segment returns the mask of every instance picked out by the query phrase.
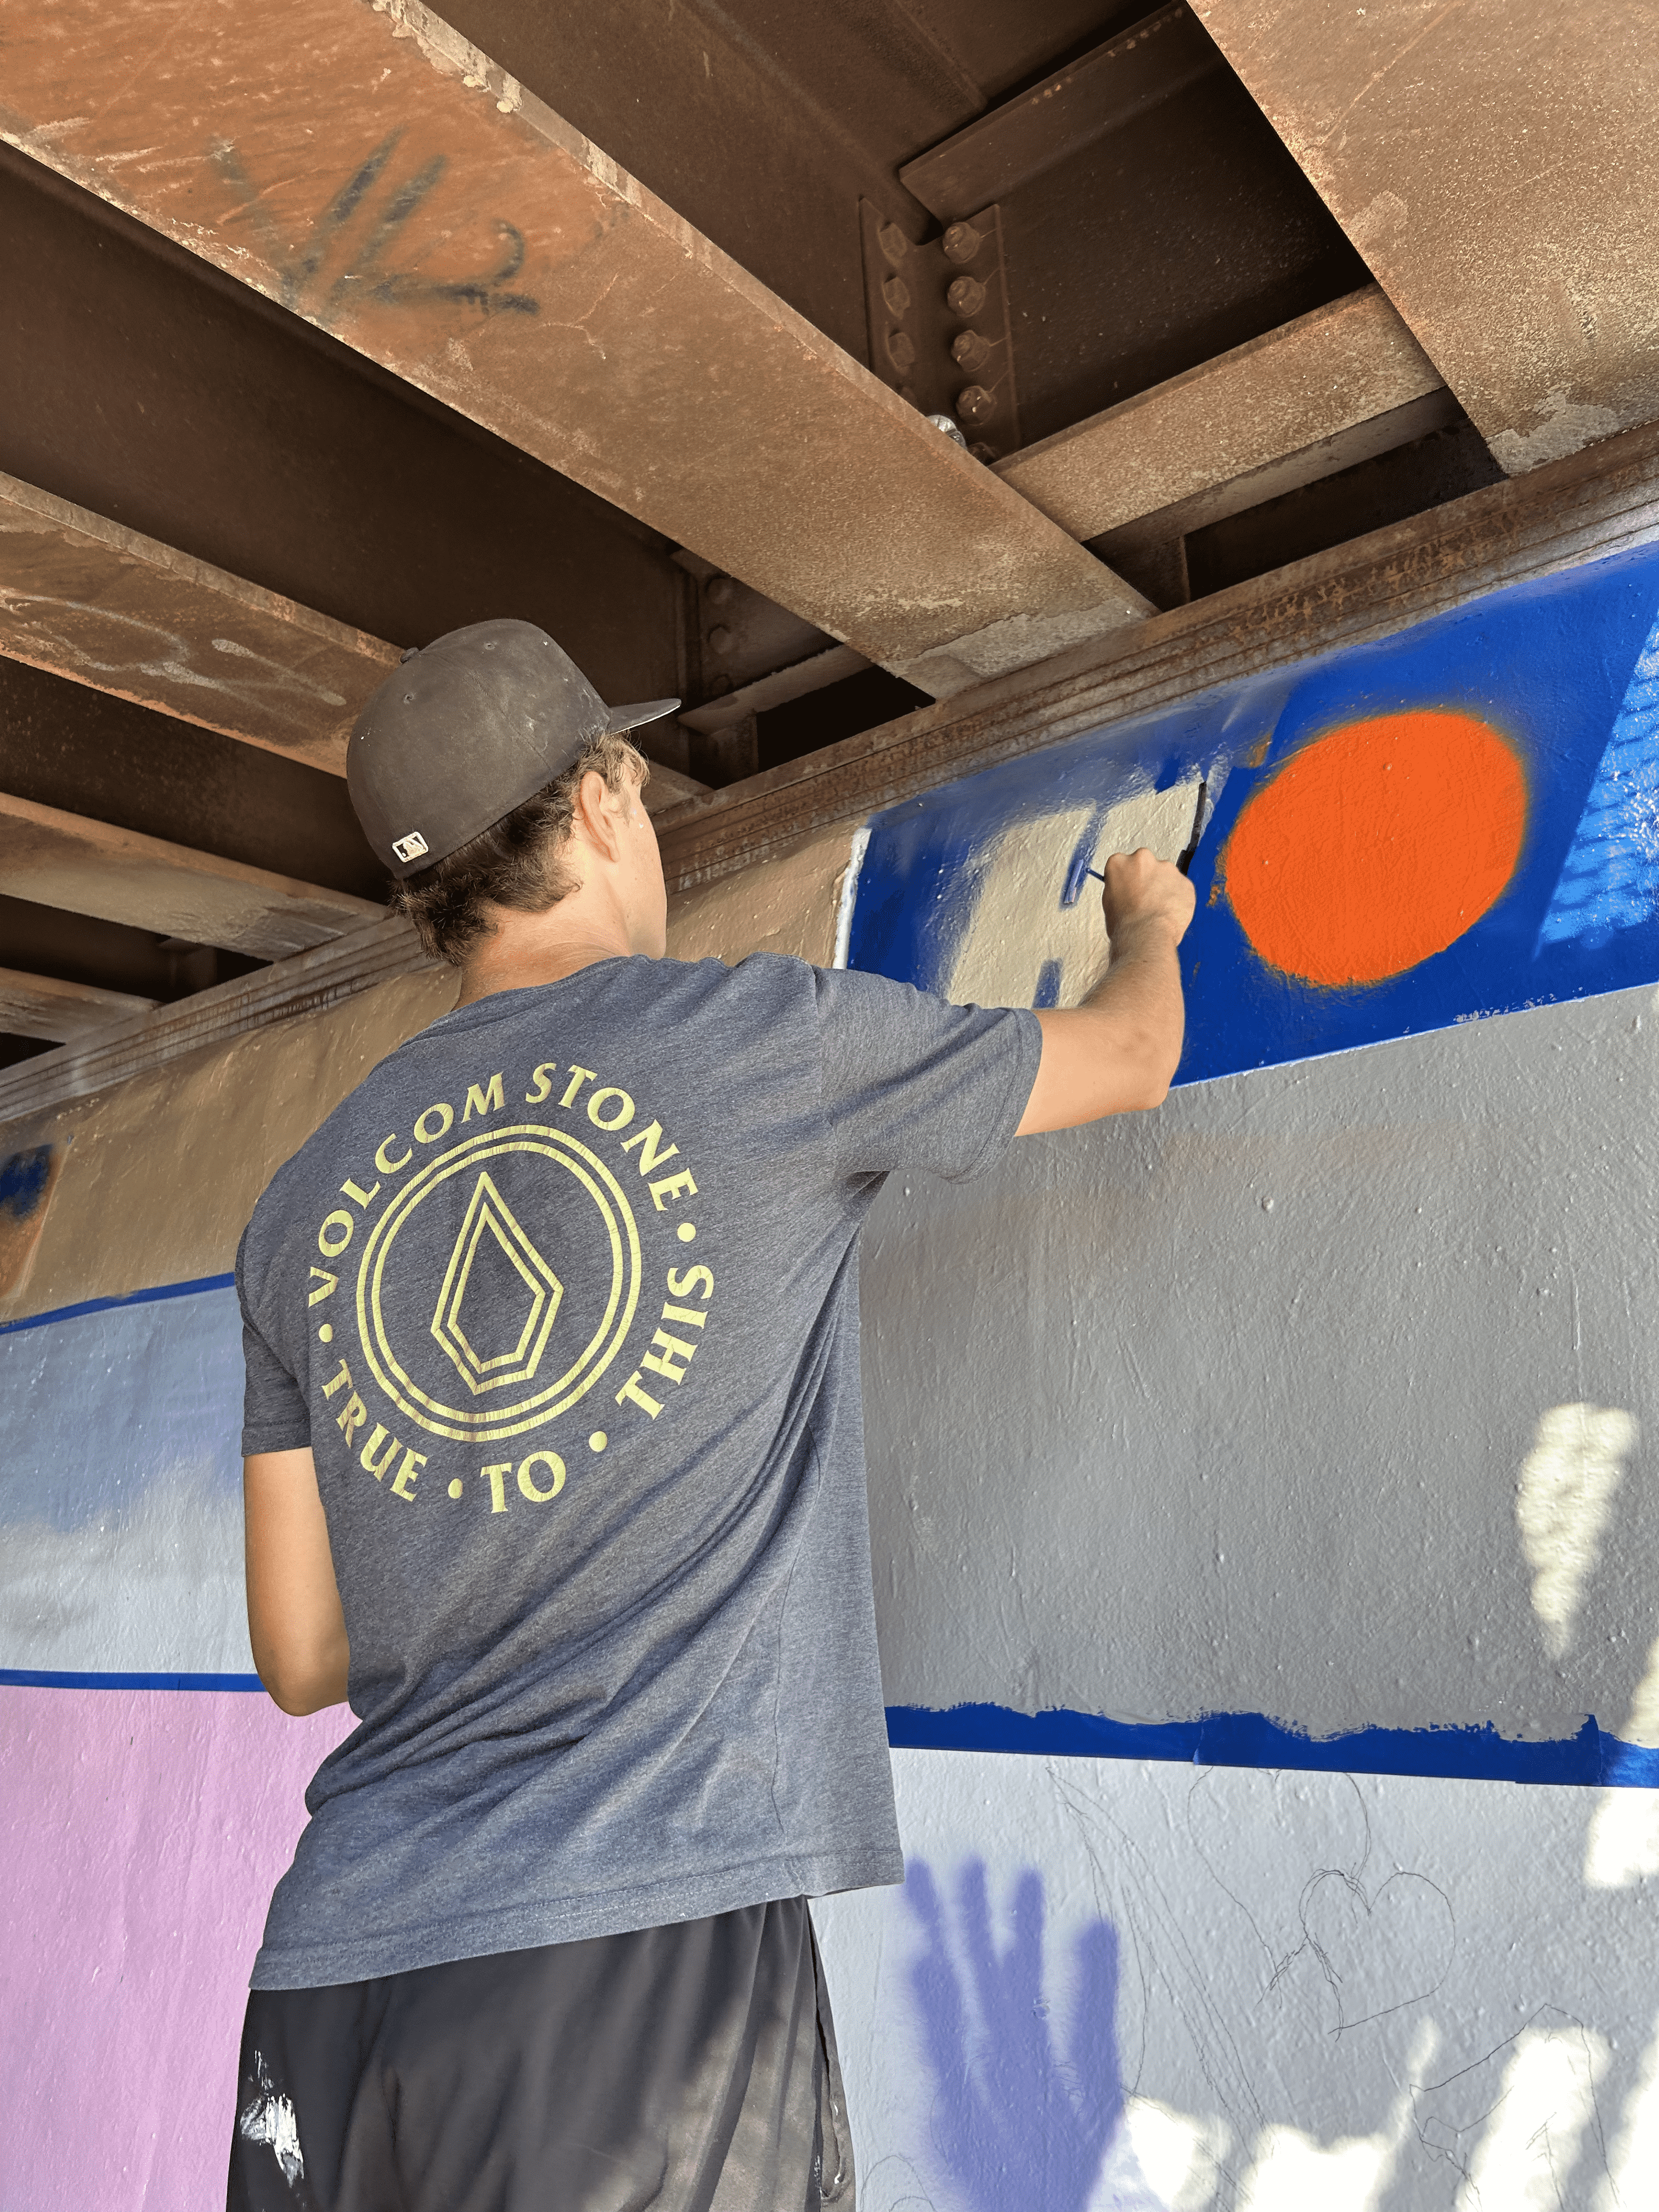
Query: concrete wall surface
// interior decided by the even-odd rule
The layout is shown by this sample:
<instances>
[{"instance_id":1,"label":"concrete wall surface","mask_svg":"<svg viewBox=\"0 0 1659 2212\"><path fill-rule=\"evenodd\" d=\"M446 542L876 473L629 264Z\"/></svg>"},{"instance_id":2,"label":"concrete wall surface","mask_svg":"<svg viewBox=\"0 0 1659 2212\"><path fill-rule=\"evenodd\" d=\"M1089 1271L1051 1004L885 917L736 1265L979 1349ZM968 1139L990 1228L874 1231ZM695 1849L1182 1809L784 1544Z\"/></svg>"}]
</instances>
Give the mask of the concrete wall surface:
<instances>
[{"instance_id":1,"label":"concrete wall surface","mask_svg":"<svg viewBox=\"0 0 1659 2212\"><path fill-rule=\"evenodd\" d=\"M1652 1793L1189 1767L1146 1763L911 1751L895 1754L907 1884L816 1905L854 2123L862 2212L1634 2212L1659 2202L1659 1997L1648 1969L1655 1890L1632 1869L1632 1851L1652 1872Z\"/></svg>"},{"instance_id":2,"label":"concrete wall surface","mask_svg":"<svg viewBox=\"0 0 1659 2212\"><path fill-rule=\"evenodd\" d=\"M1655 2203L1659 2160L1659 2005L1649 1966L1659 1844L1656 1793L926 1751L895 1753L908 1883L815 1904L847 2081L864 2212L1635 2212ZM308 1774L344 1730L342 1713L289 1723L260 1696L231 1692L15 1686L7 1690L0 2050L8 2124L0 2144L0 2203L36 2212L204 2212L222 2200L244 1978L270 1887L292 1850Z\"/></svg>"},{"instance_id":3,"label":"concrete wall surface","mask_svg":"<svg viewBox=\"0 0 1659 2212\"><path fill-rule=\"evenodd\" d=\"M1108 955L1086 869L1115 845L1197 846L1187 1057L1160 1113L1020 1144L973 1184L889 1183L865 1239L865 1353L878 1604L909 1884L820 1907L859 2135L864 2203L879 2212L1099 2212L1105 2205L1375 2212L1659 2205L1659 2054L1646 1938L1658 1875L1659 1617L1654 1594L1653 1097L1659 963L1659 555L1644 550L1478 601L1384 644L1332 654L965 780L679 903L672 949L733 957L762 943L997 1004L1075 1003ZM240 1995L267 1895L303 1819L303 1784L349 1717L286 1723L253 1684L240 1606L235 1240L258 1188L369 1065L451 1002L447 976L410 977L9 1128L0 1164L0 2212L191 2212L221 2191Z\"/></svg>"}]
</instances>

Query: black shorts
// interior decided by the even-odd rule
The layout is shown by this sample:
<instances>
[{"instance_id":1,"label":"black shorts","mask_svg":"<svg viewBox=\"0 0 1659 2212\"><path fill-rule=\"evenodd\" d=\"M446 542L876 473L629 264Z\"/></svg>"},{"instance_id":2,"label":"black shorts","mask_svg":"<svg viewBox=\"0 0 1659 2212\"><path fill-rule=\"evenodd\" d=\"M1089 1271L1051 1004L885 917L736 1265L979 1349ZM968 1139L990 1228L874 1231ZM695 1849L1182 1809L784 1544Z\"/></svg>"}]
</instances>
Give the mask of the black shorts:
<instances>
[{"instance_id":1,"label":"black shorts","mask_svg":"<svg viewBox=\"0 0 1659 2212\"><path fill-rule=\"evenodd\" d=\"M680 1924L435 1966L366 1982L251 1995L245 2027L228 2196L229 2212L852 2212L854 2194L849 2133L830 2014L805 1899L794 1899Z\"/></svg>"}]
</instances>

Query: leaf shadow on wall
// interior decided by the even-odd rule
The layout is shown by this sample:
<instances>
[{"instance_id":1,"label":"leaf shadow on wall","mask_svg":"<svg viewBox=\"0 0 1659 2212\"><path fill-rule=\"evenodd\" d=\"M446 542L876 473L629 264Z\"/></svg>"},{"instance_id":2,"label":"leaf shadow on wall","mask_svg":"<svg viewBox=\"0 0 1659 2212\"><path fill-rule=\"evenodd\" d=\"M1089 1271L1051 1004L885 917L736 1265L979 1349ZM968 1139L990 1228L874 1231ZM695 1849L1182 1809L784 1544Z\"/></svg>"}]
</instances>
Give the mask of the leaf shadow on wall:
<instances>
[{"instance_id":1,"label":"leaf shadow on wall","mask_svg":"<svg viewBox=\"0 0 1659 2212\"><path fill-rule=\"evenodd\" d=\"M927 1940L908 1974L935 2087L930 2133L933 2154L972 2212L1085 2212L1125 2117L1116 2029L1119 1959L1117 1931L1103 1918L1091 1923L1076 1938L1072 1961L1073 1992L1062 2053L1057 2047L1043 1987L1044 1892L1040 1875L1028 1869L1018 1879L1012 1902L1012 1942L1000 1954L993 1936L985 1864L973 1860L961 1870L957 1891L957 1948L951 1945L944 1903L927 1863L911 1860L904 1893ZM1114 2202L1127 2212L1154 2212L1159 2202L1140 2179L1126 2142Z\"/></svg>"}]
</instances>

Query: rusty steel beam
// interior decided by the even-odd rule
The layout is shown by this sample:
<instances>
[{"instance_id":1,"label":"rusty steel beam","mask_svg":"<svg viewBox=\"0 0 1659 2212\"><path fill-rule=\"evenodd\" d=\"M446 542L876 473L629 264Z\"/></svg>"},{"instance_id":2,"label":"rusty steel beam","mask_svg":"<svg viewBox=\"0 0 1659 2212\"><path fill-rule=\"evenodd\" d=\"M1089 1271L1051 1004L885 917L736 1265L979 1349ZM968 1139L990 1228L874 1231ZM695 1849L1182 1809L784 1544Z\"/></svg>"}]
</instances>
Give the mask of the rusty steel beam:
<instances>
[{"instance_id":1,"label":"rusty steel beam","mask_svg":"<svg viewBox=\"0 0 1659 2212\"><path fill-rule=\"evenodd\" d=\"M8 476L0 475L0 653L320 769L343 775L346 736L361 705L398 656L396 647Z\"/></svg>"},{"instance_id":2,"label":"rusty steel beam","mask_svg":"<svg viewBox=\"0 0 1659 2212\"><path fill-rule=\"evenodd\" d=\"M317 1014L384 981L434 969L406 921L385 915L326 944L115 1024L95 1035L65 1042L60 1048L0 1071L0 1124L40 1109L89 1095L185 1055L282 1021Z\"/></svg>"},{"instance_id":3,"label":"rusty steel beam","mask_svg":"<svg viewBox=\"0 0 1659 2212\"><path fill-rule=\"evenodd\" d=\"M270 959L318 945L384 914L377 903L11 796L0 793L0 879L9 895L188 941Z\"/></svg>"},{"instance_id":4,"label":"rusty steel beam","mask_svg":"<svg viewBox=\"0 0 1659 2212\"><path fill-rule=\"evenodd\" d=\"M246 0L61 0L46 11L7 0L0 136L938 697L1146 617L1147 602L682 220L459 34L410 0L295 0L278 9Z\"/></svg>"},{"instance_id":5,"label":"rusty steel beam","mask_svg":"<svg viewBox=\"0 0 1659 2212\"><path fill-rule=\"evenodd\" d=\"M1206 522L1304 484L1439 426L1455 409L1436 370L1382 292L1370 286L1306 315L997 463L997 473L1077 538L1087 539L1189 501L1193 515Z\"/></svg>"},{"instance_id":6,"label":"rusty steel beam","mask_svg":"<svg viewBox=\"0 0 1659 2212\"><path fill-rule=\"evenodd\" d=\"M1383 638L1504 586L1544 576L1659 538L1659 426L1650 426L1515 482L1503 482L1156 617L1138 629L1066 653L1043 667L986 684L967 699L932 706L712 793L658 822L670 894L684 891L780 854L830 824L848 823L960 776L1184 702L1200 693L1344 647Z\"/></svg>"},{"instance_id":7,"label":"rusty steel beam","mask_svg":"<svg viewBox=\"0 0 1659 2212\"><path fill-rule=\"evenodd\" d=\"M1457 0L1457 5L1354 5L1349 0L1192 0L1194 10L1365 260L1506 471L1516 475L1659 416L1659 197L1652 184L1653 114L1659 103L1659 52L1648 0L1611 0L1590 14L1554 0Z\"/></svg>"},{"instance_id":8,"label":"rusty steel beam","mask_svg":"<svg viewBox=\"0 0 1659 2212\"><path fill-rule=\"evenodd\" d=\"M1134 634L1067 652L1046 666L988 684L963 701L929 708L684 805L659 820L671 898L797 849L836 825L852 832L870 813L974 770L1181 701L1217 684L1294 663L1337 646L1383 637L1484 592L1659 538L1659 429L1647 429L1516 483L1498 485L1149 622ZM267 1024L326 1007L388 978L429 967L410 927L399 919L385 919L321 947L121 1024L84 1046L66 1046L0 1073L0 1123L90 1092Z\"/></svg>"},{"instance_id":9,"label":"rusty steel beam","mask_svg":"<svg viewBox=\"0 0 1659 2212\"><path fill-rule=\"evenodd\" d=\"M152 1011L156 1001L142 996L0 967L0 1033L58 1042L78 1042Z\"/></svg>"},{"instance_id":10,"label":"rusty steel beam","mask_svg":"<svg viewBox=\"0 0 1659 2212\"><path fill-rule=\"evenodd\" d=\"M1224 64L1220 56L1194 21L1184 0L1169 3L960 131L899 169L899 179L931 213L946 223L962 220L1031 180L1109 131L1119 129Z\"/></svg>"}]
</instances>

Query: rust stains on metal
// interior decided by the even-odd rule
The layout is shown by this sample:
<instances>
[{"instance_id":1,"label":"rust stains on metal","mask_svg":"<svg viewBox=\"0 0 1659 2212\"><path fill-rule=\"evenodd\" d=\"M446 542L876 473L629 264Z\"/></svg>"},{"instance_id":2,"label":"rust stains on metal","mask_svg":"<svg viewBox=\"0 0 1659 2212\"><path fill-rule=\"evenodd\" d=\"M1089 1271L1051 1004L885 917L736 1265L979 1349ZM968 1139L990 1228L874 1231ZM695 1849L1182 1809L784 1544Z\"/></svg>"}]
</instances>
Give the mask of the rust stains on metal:
<instances>
[{"instance_id":1,"label":"rust stains on metal","mask_svg":"<svg viewBox=\"0 0 1659 2212\"><path fill-rule=\"evenodd\" d=\"M1352 240L1505 469L1516 475L1659 416L1659 195L1653 191L1651 144L1659 74L1651 8L1643 0L1613 0L1591 15L1554 0L1459 0L1459 4L1356 7L1348 0L1192 0L1197 14Z\"/></svg>"},{"instance_id":2,"label":"rust stains on metal","mask_svg":"<svg viewBox=\"0 0 1659 2212\"><path fill-rule=\"evenodd\" d=\"M234 0L206 10L190 0L64 0L46 15L17 9L9 28L0 133L15 144L847 642L939 696L1146 615L1147 603L416 0L296 0L278 10Z\"/></svg>"},{"instance_id":3,"label":"rust stains on metal","mask_svg":"<svg viewBox=\"0 0 1659 2212\"><path fill-rule=\"evenodd\" d=\"M0 967L0 1029L8 1034L62 1042L81 1040L110 1029L116 1023L137 1018L153 1010L156 1001L137 995Z\"/></svg>"},{"instance_id":4,"label":"rust stains on metal","mask_svg":"<svg viewBox=\"0 0 1659 2212\"><path fill-rule=\"evenodd\" d=\"M336 774L343 774L347 733L362 702L398 658L396 647L9 477L0 476L0 653Z\"/></svg>"},{"instance_id":5,"label":"rust stains on metal","mask_svg":"<svg viewBox=\"0 0 1659 2212\"><path fill-rule=\"evenodd\" d=\"M789 850L825 825L854 821L953 778L1189 698L1198 692L1347 644L1382 638L1504 585L1544 575L1659 538L1659 427L1649 427L1515 483L1499 483L1072 652L1042 667L985 684L967 699L934 705L715 793L660 819L659 831L671 894Z\"/></svg>"},{"instance_id":6,"label":"rust stains on metal","mask_svg":"<svg viewBox=\"0 0 1659 2212\"><path fill-rule=\"evenodd\" d=\"M996 472L1079 539L1089 538L1280 464L1444 388L1432 364L1382 291L1369 286L1007 458ZM1321 453L1310 463L1307 478L1290 469L1266 497L1348 462Z\"/></svg>"},{"instance_id":7,"label":"rust stains on metal","mask_svg":"<svg viewBox=\"0 0 1659 2212\"><path fill-rule=\"evenodd\" d=\"M11 796L0 793L0 871L9 895L164 935L270 959L313 947L383 916L384 908L372 902Z\"/></svg>"}]
</instances>

